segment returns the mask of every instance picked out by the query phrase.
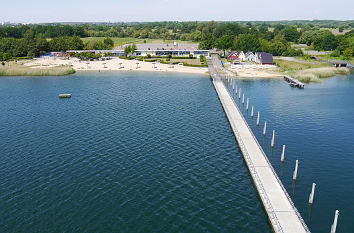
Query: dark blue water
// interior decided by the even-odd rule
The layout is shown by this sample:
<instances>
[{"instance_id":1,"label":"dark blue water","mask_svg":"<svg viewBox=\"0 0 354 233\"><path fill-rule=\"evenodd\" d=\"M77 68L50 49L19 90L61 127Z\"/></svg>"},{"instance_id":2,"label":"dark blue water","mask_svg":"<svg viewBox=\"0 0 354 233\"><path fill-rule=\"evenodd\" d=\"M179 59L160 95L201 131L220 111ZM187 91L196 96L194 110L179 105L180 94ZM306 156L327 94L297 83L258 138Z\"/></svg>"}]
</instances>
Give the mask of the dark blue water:
<instances>
[{"instance_id":1,"label":"dark blue water","mask_svg":"<svg viewBox=\"0 0 354 233\"><path fill-rule=\"evenodd\" d=\"M76 75L67 77L26 77L0 78L0 232L225 232L271 232L270 227L257 195L213 86L208 78L189 75L154 73L122 73ZM341 198L348 200L349 194L334 190L348 182L348 169L353 168L349 153L333 156L334 161L340 160L343 165L334 163L329 166L328 152L321 154L314 148L303 146L296 148L290 145L289 137L285 132L289 129L274 121L282 132L283 142L289 144L283 179L288 180L288 171L292 166L295 151L301 151L300 177L295 196L296 203L304 203L311 180L318 178L319 190L313 210L313 221L330 219L332 210L339 208L344 211ZM314 167L314 173L305 174L305 156L317 156L316 163L310 164L312 160L307 160L307 167ZM331 181L338 180L335 186L331 183L321 183L318 168ZM72 99L58 99L59 93L72 93ZM339 146L331 142L325 149L337 151ZM247 84L250 88L270 85L255 82ZM329 210L321 213L318 209L327 205ZM296 108L294 114L301 115L304 110ZM344 215L340 222L340 229L344 228ZM340 151L348 152L349 146L345 145ZM284 88L281 82L273 84ZM295 141L302 136L293 136Z\"/></svg>"},{"instance_id":2,"label":"dark blue water","mask_svg":"<svg viewBox=\"0 0 354 233\"><path fill-rule=\"evenodd\" d=\"M354 75L324 79L322 83L307 85L304 90L292 88L283 80L247 80L239 81L238 84L250 99L250 110L253 103L255 107L255 118L251 119L251 111L248 112L239 104L247 120L272 163L302 216L312 232L330 232L331 224L333 223L334 213L337 208L340 212L337 232L354 232L354 101ZM309 208L308 201L313 182L317 184L313 206ZM298 178L295 184L291 183L296 159L299 160ZM281 166L280 159L283 144L286 144L285 161ZM273 128L276 132L275 145L273 152L270 147ZM259 129L256 128L257 111L260 111L260 124ZM267 136L263 138L263 128L265 119L267 123Z\"/></svg>"}]
</instances>

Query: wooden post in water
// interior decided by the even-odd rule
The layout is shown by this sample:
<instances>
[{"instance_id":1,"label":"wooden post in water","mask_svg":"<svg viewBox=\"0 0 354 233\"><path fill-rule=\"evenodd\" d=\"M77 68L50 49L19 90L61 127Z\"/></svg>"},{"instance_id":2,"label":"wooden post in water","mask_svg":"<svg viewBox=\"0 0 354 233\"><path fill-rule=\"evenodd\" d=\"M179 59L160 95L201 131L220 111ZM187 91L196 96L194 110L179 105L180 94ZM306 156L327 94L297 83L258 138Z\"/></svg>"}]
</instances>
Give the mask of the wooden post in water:
<instances>
[{"instance_id":1,"label":"wooden post in water","mask_svg":"<svg viewBox=\"0 0 354 233\"><path fill-rule=\"evenodd\" d=\"M241 88L239 88L239 100L241 97Z\"/></svg>"},{"instance_id":2,"label":"wooden post in water","mask_svg":"<svg viewBox=\"0 0 354 233\"><path fill-rule=\"evenodd\" d=\"M260 116L258 111L257 122L257 126L259 126L259 118Z\"/></svg>"},{"instance_id":3,"label":"wooden post in water","mask_svg":"<svg viewBox=\"0 0 354 233\"><path fill-rule=\"evenodd\" d=\"M264 125L263 134L265 137L266 133L266 128L267 124L265 120Z\"/></svg>"},{"instance_id":4,"label":"wooden post in water","mask_svg":"<svg viewBox=\"0 0 354 233\"><path fill-rule=\"evenodd\" d=\"M339 212L340 211L336 210L335 213L334 221L331 227L331 233L335 233L336 231L337 223Z\"/></svg>"},{"instance_id":5,"label":"wooden post in water","mask_svg":"<svg viewBox=\"0 0 354 233\"><path fill-rule=\"evenodd\" d=\"M249 102L249 98L247 98L246 109L248 112Z\"/></svg>"},{"instance_id":6,"label":"wooden post in water","mask_svg":"<svg viewBox=\"0 0 354 233\"><path fill-rule=\"evenodd\" d=\"M273 130L273 134L271 144L272 149L274 146L275 134L275 130Z\"/></svg>"},{"instance_id":7,"label":"wooden post in water","mask_svg":"<svg viewBox=\"0 0 354 233\"><path fill-rule=\"evenodd\" d=\"M242 100L242 104L244 104L244 95L243 93Z\"/></svg>"},{"instance_id":8,"label":"wooden post in water","mask_svg":"<svg viewBox=\"0 0 354 233\"><path fill-rule=\"evenodd\" d=\"M293 181L296 181L297 177L298 165L298 160L296 160L295 171L294 169L293 177Z\"/></svg>"},{"instance_id":9,"label":"wooden post in water","mask_svg":"<svg viewBox=\"0 0 354 233\"><path fill-rule=\"evenodd\" d=\"M236 83L236 98L237 96L238 85Z\"/></svg>"},{"instance_id":10,"label":"wooden post in water","mask_svg":"<svg viewBox=\"0 0 354 233\"><path fill-rule=\"evenodd\" d=\"M254 112L254 106L252 104L251 114L251 118L253 118Z\"/></svg>"},{"instance_id":11,"label":"wooden post in water","mask_svg":"<svg viewBox=\"0 0 354 233\"><path fill-rule=\"evenodd\" d=\"M285 151L285 147L287 146L283 145L283 147L281 157L281 162L284 162Z\"/></svg>"},{"instance_id":12,"label":"wooden post in water","mask_svg":"<svg viewBox=\"0 0 354 233\"><path fill-rule=\"evenodd\" d=\"M312 190L309 197L309 204L312 205L313 203L315 188L316 184L314 182L312 185Z\"/></svg>"}]
</instances>

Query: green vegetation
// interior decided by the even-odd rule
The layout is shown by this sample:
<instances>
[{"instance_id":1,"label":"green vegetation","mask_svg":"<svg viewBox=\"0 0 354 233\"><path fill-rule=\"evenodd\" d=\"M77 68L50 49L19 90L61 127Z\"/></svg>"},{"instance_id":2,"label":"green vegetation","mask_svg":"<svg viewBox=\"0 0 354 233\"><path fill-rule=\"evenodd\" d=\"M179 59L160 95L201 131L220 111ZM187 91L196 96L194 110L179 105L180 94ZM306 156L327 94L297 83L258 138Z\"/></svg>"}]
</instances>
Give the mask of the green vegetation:
<instances>
[{"instance_id":1,"label":"green vegetation","mask_svg":"<svg viewBox=\"0 0 354 233\"><path fill-rule=\"evenodd\" d=\"M345 75L349 74L349 70L346 68L325 67L324 67L322 68L315 68L303 70L301 70L297 72L293 75L293 77L303 82L320 82L320 79L335 76L336 74L340 74Z\"/></svg>"},{"instance_id":2,"label":"green vegetation","mask_svg":"<svg viewBox=\"0 0 354 233\"><path fill-rule=\"evenodd\" d=\"M56 67L46 68L32 68L24 66L16 65L11 64L11 65L8 64L4 66L0 66L0 76L60 76L74 74L75 72L76 71L72 68L67 66Z\"/></svg>"},{"instance_id":3,"label":"green vegetation","mask_svg":"<svg viewBox=\"0 0 354 233\"><path fill-rule=\"evenodd\" d=\"M229 50L250 50L254 52L261 51L268 52L274 55L297 56L302 55L301 50L290 46L294 43L306 43L310 49L323 50L338 50L341 56L348 58L354 49L354 21L312 20L314 21L294 20L295 21L245 22L164 22L134 23L98 24L64 25L58 24L36 25L22 25L0 26L0 53L9 53L11 57L28 56L36 56L51 51L63 51L73 49L110 49L115 46L130 43L170 43L174 41L180 42L198 42L201 49L209 49L216 48L224 51ZM83 43L79 42L78 38L82 39Z\"/></svg>"},{"instance_id":4,"label":"green vegetation","mask_svg":"<svg viewBox=\"0 0 354 233\"><path fill-rule=\"evenodd\" d=\"M125 56L134 54L134 53L136 49L136 48L135 44L127 46L124 48L124 52Z\"/></svg>"},{"instance_id":5,"label":"green vegetation","mask_svg":"<svg viewBox=\"0 0 354 233\"><path fill-rule=\"evenodd\" d=\"M309 62L303 61L305 62L295 61L291 61L278 59L274 59L274 63L279 67L280 67L281 71L294 71L307 69L325 67L331 67L331 65L327 63L317 63Z\"/></svg>"},{"instance_id":6,"label":"green vegetation","mask_svg":"<svg viewBox=\"0 0 354 233\"><path fill-rule=\"evenodd\" d=\"M302 61L291 61L285 60L275 59L275 64L280 67L280 71L293 77L303 82L320 82L320 79L334 76L337 74L349 74L349 69L345 68L336 68L327 63L311 62L306 61L300 62Z\"/></svg>"}]
</instances>

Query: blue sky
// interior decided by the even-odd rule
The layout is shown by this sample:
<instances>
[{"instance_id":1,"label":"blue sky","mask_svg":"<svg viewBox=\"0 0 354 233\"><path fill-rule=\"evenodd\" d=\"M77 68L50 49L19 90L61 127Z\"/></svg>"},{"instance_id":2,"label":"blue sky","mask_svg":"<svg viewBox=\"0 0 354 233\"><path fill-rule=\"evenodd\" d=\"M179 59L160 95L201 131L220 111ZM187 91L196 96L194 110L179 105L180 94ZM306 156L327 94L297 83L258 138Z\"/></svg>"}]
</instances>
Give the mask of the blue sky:
<instances>
[{"instance_id":1,"label":"blue sky","mask_svg":"<svg viewBox=\"0 0 354 233\"><path fill-rule=\"evenodd\" d=\"M66 0L0 0L0 22L6 21L15 22L33 23L46 22L89 22L150 21L192 21L197 20L202 21L217 20L222 21L255 20L280 20L303 19L330 19L345 20L354 19L354 0L267 0L155 0Z\"/></svg>"}]
</instances>

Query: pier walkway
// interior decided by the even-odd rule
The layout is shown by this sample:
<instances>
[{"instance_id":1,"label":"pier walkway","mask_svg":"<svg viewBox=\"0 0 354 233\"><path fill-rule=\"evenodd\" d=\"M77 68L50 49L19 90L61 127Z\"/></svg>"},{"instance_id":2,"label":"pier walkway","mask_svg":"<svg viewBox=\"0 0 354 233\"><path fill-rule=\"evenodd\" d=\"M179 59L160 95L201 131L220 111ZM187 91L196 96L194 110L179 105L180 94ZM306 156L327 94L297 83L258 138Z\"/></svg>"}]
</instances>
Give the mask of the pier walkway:
<instances>
[{"instance_id":1,"label":"pier walkway","mask_svg":"<svg viewBox=\"0 0 354 233\"><path fill-rule=\"evenodd\" d=\"M207 60L212 81L225 112L243 155L245 162L247 165L255 186L259 195L274 232L295 233L310 232L298 211L297 210L288 194L261 147L256 139L239 109L224 84L218 72L217 67L221 69L220 65L220 61L217 55L212 55L212 57Z\"/></svg>"}]
</instances>

